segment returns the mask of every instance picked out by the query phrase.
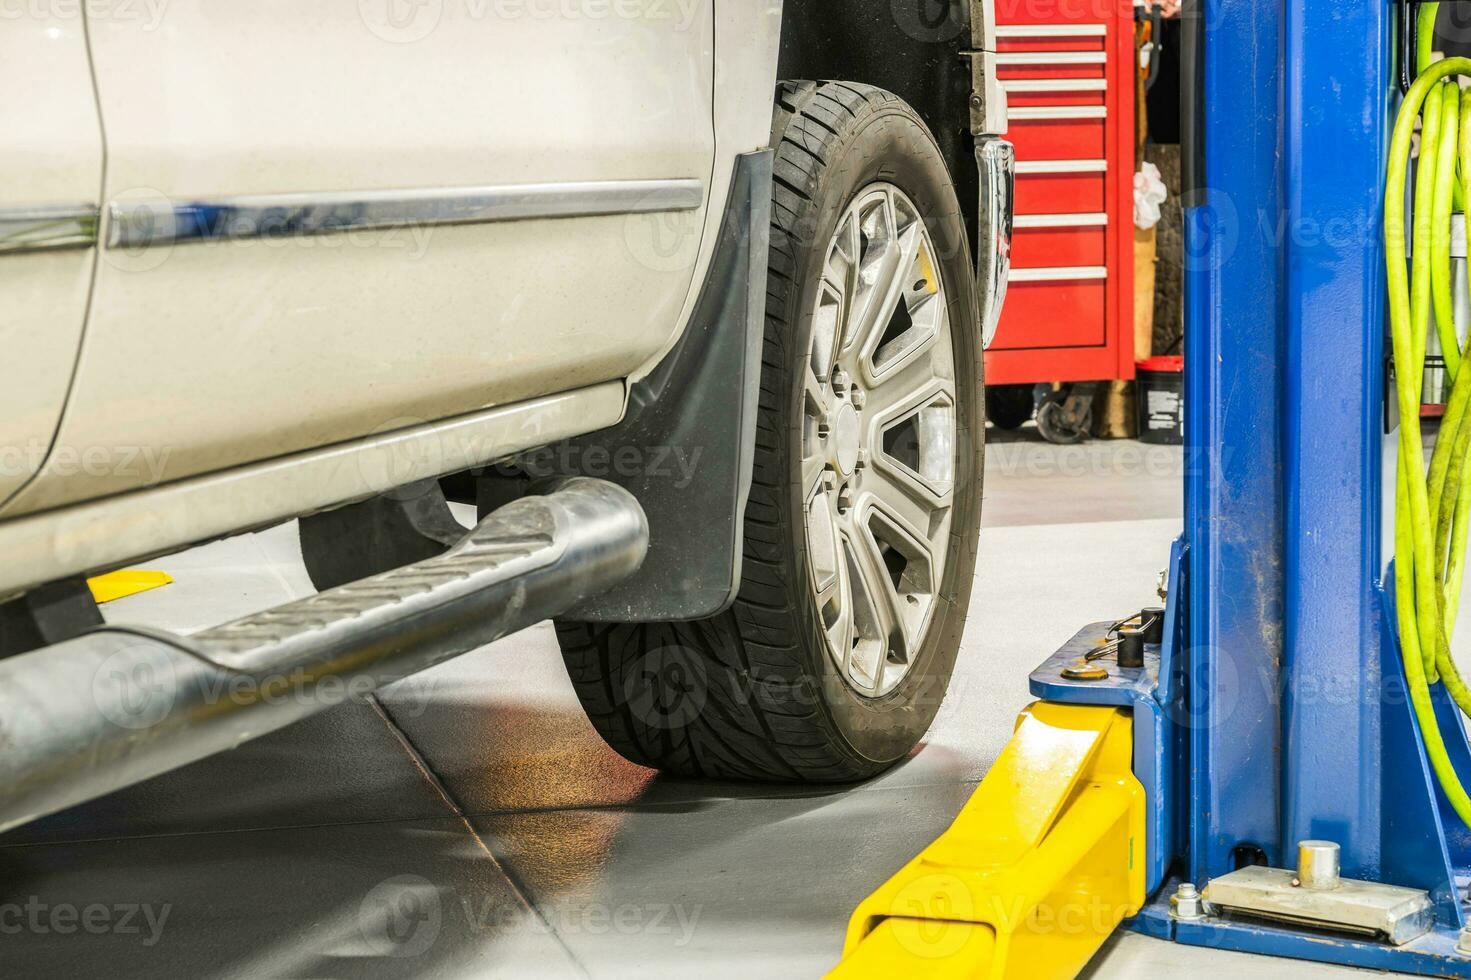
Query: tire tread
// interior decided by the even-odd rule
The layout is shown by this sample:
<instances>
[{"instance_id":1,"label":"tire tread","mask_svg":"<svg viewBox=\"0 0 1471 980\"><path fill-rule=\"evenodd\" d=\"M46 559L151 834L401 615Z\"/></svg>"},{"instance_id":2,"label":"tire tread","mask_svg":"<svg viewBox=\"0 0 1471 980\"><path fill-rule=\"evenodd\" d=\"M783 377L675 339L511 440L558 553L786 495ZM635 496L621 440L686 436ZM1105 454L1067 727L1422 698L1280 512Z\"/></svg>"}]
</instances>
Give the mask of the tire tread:
<instances>
[{"instance_id":1,"label":"tire tread","mask_svg":"<svg viewBox=\"0 0 1471 980\"><path fill-rule=\"evenodd\" d=\"M801 244L815 225L821 176L857 123L870 113L903 104L896 97L871 86L846 82L787 81L779 85L774 103L773 146L775 151L771 241L753 477L745 517L745 551L739 595L731 611L696 623L629 626L559 622L556 629L572 682L595 728L615 751L634 762L681 776L790 782L848 782L873 775L887 766L857 756L827 717L803 665L804 622L790 602L789 568L783 557L785 528L782 499L789 486L783 451L783 405L791 380L790 340L796 329ZM624 693L624 681L646 652L671 644L696 655L705 678L703 706L692 720L666 729L640 721Z\"/></svg>"}]
</instances>

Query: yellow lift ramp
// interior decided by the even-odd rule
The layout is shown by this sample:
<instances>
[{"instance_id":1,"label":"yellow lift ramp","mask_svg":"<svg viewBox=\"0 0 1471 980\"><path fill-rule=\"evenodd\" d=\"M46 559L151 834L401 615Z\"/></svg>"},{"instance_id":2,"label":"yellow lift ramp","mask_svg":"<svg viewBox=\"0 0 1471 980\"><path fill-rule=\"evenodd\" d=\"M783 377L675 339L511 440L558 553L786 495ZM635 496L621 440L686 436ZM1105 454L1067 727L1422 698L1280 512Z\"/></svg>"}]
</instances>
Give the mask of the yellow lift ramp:
<instances>
[{"instance_id":1,"label":"yellow lift ramp","mask_svg":"<svg viewBox=\"0 0 1471 980\"><path fill-rule=\"evenodd\" d=\"M88 579L87 584L95 602L102 604L158 588L173 582L173 578L168 573L160 571L128 569L111 572Z\"/></svg>"},{"instance_id":2,"label":"yellow lift ramp","mask_svg":"<svg viewBox=\"0 0 1471 980\"><path fill-rule=\"evenodd\" d=\"M1059 978L1076 976L1122 919L1139 911L1145 900L1145 792L1132 771L1132 716L1122 708L1035 703L1021 713L1010 742L950 828L858 907L850 920L842 962L828 976L841 980L864 978Z\"/></svg>"}]
</instances>

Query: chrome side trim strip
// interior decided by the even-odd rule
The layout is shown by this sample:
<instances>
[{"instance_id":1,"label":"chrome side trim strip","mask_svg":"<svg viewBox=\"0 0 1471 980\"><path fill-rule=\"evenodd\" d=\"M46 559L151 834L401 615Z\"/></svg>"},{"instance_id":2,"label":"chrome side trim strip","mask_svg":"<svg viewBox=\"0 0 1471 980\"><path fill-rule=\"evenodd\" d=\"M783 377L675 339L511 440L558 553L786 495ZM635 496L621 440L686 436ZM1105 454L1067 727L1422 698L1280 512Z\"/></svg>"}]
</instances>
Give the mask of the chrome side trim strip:
<instances>
[{"instance_id":1,"label":"chrome side trim strip","mask_svg":"<svg viewBox=\"0 0 1471 980\"><path fill-rule=\"evenodd\" d=\"M0 254L59 248L90 248L96 244L99 214L99 208L88 204L0 208Z\"/></svg>"},{"instance_id":2,"label":"chrome side trim strip","mask_svg":"<svg viewBox=\"0 0 1471 980\"><path fill-rule=\"evenodd\" d=\"M431 189L240 196L182 203L159 198L135 201L113 201L109 206L108 246L138 248L191 241L299 237L363 229L479 223L696 210L705 200L704 183L697 179L602 181Z\"/></svg>"}]
</instances>

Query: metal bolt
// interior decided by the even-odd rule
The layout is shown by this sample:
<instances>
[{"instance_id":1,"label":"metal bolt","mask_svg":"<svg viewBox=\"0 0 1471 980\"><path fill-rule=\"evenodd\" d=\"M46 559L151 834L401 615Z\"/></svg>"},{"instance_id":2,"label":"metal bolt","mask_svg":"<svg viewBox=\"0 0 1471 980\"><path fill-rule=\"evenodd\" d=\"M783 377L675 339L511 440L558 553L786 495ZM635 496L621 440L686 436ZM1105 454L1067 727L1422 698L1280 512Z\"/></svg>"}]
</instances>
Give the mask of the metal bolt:
<instances>
[{"instance_id":1,"label":"metal bolt","mask_svg":"<svg viewBox=\"0 0 1471 980\"><path fill-rule=\"evenodd\" d=\"M1464 956L1471 956L1471 925L1461 930L1455 949L1456 952Z\"/></svg>"},{"instance_id":2,"label":"metal bolt","mask_svg":"<svg viewBox=\"0 0 1471 980\"><path fill-rule=\"evenodd\" d=\"M855 386L851 391L850 398L851 402L855 409L863 409L866 400L866 396L863 390Z\"/></svg>"},{"instance_id":3,"label":"metal bolt","mask_svg":"<svg viewBox=\"0 0 1471 980\"><path fill-rule=\"evenodd\" d=\"M868 454L866 450L859 449L859 451L854 465L855 471L866 467L868 463Z\"/></svg>"},{"instance_id":4,"label":"metal bolt","mask_svg":"<svg viewBox=\"0 0 1471 980\"><path fill-rule=\"evenodd\" d=\"M822 475L822 482L824 489L831 490L835 488L836 484L836 473L831 464L828 464L825 468Z\"/></svg>"},{"instance_id":5,"label":"metal bolt","mask_svg":"<svg viewBox=\"0 0 1471 980\"><path fill-rule=\"evenodd\" d=\"M840 512L845 513L851 509L853 505L853 495L850 488L844 487L839 494L838 501L838 507Z\"/></svg>"},{"instance_id":6,"label":"metal bolt","mask_svg":"<svg viewBox=\"0 0 1471 980\"><path fill-rule=\"evenodd\" d=\"M1171 898L1171 915L1178 920L1193 921L1205 918L1206 914L1206 907L1203 899L1193 883L1186 882L1179 885L1175 893Z\"/></svg>"},{"instance_id":7,"label":"metal bolt","mask_svg":"<svg viewBox=\"0 0 1471 980\"><path fill-rule=\"evenodd\" d=\"M825 422L819 422L817 429L818 435L820 439L825 440L830 436L830 426Z\"/></svg>"},{"instance_id":8,"label":"metal bolt","mask_svg":"<svg viewBox=\"0 0 1471 980\"><path fill-rule=\"evenodd\" d=\"M1340 880L1340 848L1337 843L1321 840L1305 840L1298 843L1298 865L1296 878L1302 888L1315 891L1328 891L1338 887Z\"/></svg>"},{"instance_id":9,"label":"metal bolt","mask_svg":"<svg viewBox=\"0 0 1471 980\"><path fill-rule=\"evenodd\" d=\"M835 392L840 395L850 386L850 379L842 369L835 369L832 375L832 386Z\"/></svg>"}]
</instances>

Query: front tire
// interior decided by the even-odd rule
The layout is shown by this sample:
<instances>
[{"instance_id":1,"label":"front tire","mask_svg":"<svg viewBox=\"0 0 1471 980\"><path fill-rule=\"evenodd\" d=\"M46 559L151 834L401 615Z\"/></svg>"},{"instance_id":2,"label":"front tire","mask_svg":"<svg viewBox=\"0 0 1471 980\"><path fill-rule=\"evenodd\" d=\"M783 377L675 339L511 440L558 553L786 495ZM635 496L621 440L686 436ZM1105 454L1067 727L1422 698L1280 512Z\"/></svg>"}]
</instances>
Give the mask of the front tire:
<instances>
[{"instance_id":1,"label":"front tire","mask_svg":"<svg viewBox=\"0 0 1471 980\"><path fill-rule=\"evenodd\" d=\"M680 775L799 782L845 782L873 776L907 755L927 730L948 688L970 599L980 515L984 428L981 351L973 269L959 204L940 151L918 115L896 96L869 86L839 82L781 84L774 119L775 179L765 333L753 482L745 517L743 576L737 600L729 612L692 623L611 625L559 623L558 635L572 680L593 724L613 748L631 761Z\"/></svg>"}]
</instances>

